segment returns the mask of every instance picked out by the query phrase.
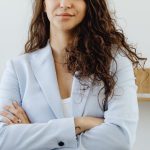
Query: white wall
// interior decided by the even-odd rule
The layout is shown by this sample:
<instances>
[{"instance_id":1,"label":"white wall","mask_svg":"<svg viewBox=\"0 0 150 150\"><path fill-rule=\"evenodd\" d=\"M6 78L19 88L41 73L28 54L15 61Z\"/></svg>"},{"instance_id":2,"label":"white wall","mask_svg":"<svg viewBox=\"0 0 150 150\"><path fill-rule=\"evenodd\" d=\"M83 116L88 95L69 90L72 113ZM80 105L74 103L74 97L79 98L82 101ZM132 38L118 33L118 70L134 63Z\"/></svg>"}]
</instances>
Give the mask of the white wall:
<instances>
[{"instance_id":1,"label":"white wall","mask_svg":"<svg viewBox=\"0 0 150 150\"><path fill-rule=\"evenodd\" d=\"M134 148L134 150L149 150L150 148L150 115L149 117L150 113L150 102L139 102L140 118L139 124L138 126L137 137L136 142Z\"/></svg>"},{"instance_id":2,"label":"white wall","mask_svg":"<svg viewBox=\"0 0 150 150\"><path fill-rule=\"evenodd\" d=\"M150 46L149 41L150 37L150 16L149 18L150 11L149 7L150 5L150 1L148 0L109 0L112 11L115 7L116 9L116 13L118 20L119 24L124 30L129 40L137 45L137 51L142 54L143 57L147 57L148 61L145 66L150 68ZM139 102L140 118L139 124L138 127L136 143L135 142L134 150L149 150L150 148L150 116L149 118L150 112L150 101L148 102Z\"/></svg>"},{"instance_id":3,"label":"white wall","mask_svg":"<svg viewBox=\"0 0 150 150\"><path fill-rule=\"evenodd\" d=\"M2 73L6 62L6 61L11 58L17 55L23 51L24 44L27 37L27 33L29 21L29 19L31 16L31 0L0 0L0 77ZM108 0L111 4L111 8L116 8L116 11L120 25L124 28L125 32L130 40L130 41L138 45L137 46L138 52L142 52L143 56L148 58L148 62L145 67L150 67L150 46L149 42L150 28L150 20L148 14L150 14L150 10L149 8L150 4L149 0ZM137 139L135 145L134 150L150 150L150 121L149 117L150 111L150 102L139 102L140 114L140 120L137 135Z\"/></svg>"},{"instance_id":4,"label":"white wall","mask_svg":"<svg viewBox=\"0 0 150 150\"><path fill-rule=\"evenodd\" d=\"M7 60L17 55L22 52L23 52L23 49L25 41L27 38L27 34L29 22L29 18L31 17L31 0L0 0L0 75L1 77L1 72L3 72L4 66Z\"/></svg>"},{"instance_id":5,"label":"white wall","mask_svg":"<svg viewBox=\"0 0 150 150\"><path fill-rule=\"evenodd\" d=\"M124 30L130 42L136 44L138 52L143 54L144 57L148 57L148 61L146 65L146 67L150 67L150 46L149 42L150 26L150 21L149 17L150 11L149 7L150 5L150 1L148 0L108 0L112 9L116 8L116 13L119 24Z\"/></svg>"}]
</instances>

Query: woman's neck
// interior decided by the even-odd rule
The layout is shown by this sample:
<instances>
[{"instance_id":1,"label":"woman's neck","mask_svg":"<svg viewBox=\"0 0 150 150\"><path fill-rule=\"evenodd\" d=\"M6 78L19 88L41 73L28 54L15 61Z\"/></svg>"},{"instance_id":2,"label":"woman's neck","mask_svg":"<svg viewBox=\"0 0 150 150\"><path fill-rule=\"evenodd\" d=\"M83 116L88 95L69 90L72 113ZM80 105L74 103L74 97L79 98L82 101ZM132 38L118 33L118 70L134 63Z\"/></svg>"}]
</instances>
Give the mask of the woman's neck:
<instances>
[{"instance_id":1,"label":"woman's neck","mask_svg":"<svg viewBox=\"0 0 150 150\"><path fill-rule=\"evenodd\" d=\"M53 53L53 55L54 59L60 62L63 62L63 59L65 55L65 49L72 39L72 35L68 32L58 31L54 32L56 31L51 31L50 34L50 43Z\"/></svg>"}]
</instances>

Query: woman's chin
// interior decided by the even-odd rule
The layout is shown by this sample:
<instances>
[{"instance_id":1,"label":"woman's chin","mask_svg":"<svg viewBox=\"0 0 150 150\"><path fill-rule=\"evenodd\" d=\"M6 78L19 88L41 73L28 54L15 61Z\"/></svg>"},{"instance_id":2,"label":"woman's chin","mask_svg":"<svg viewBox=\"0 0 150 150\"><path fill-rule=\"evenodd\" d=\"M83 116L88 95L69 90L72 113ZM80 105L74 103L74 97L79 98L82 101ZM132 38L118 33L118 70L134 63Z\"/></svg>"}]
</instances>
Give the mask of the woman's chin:
<instances>
[{"instance_id":1,"label":"woman's chin","mask_svg":"<svg viewBox=\"0 0 150 150\"><path fill-rule=\"evenodd\" d=\"M58 30L68 32L68 31L72 31L75 27L76 26L60 26L59 25Z\"/></svg>"}]
</instances>

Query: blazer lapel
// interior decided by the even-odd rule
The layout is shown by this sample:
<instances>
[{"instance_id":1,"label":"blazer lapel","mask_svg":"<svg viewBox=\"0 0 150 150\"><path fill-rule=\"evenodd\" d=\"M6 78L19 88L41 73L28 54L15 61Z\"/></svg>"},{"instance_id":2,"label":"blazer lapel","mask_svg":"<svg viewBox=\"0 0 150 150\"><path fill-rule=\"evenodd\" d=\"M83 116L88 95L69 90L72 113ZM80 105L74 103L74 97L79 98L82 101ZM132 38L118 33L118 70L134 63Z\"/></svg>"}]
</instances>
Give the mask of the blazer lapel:
<instances>
[{"instance_id":1,"label":"blazer lapel","mask_svg":"<svg viewBox=\"0 0 150 150\"><path fill-rule=\"evenodd\" d=\"M30 61L33 72L39 84L47 102L51 108L56 118L62 118L64 117L63 112L63 110L61 102L61 98L58 85L57 78L54 61L51 48L49 42L49 40L47 44L44 48L34 52L30 54ZM81 93L80 92L80 86L82 89L82 87L79 82L74 75L73 80L71 92L71 96L73 103L73 115L76 116L82 116L86 102L89 92L90 88L86 90L83 94Z\"/></svg>"},{"instance_id":2,"label":"blazer lapel","mask_svg":"<svg viewBox=\"0 0 150 150\"><path fill-rule=\"evenodd\" d=\"M75 117L79 117L84 115L84 111L85 107L87 101L91 86L91 82L88 82L88 84L89 88L84 91L79 89L83 89L84 87L84 86L80 84L79 80L78 80L74 75L73 80L71 95L72 102L73 112L73 116ZM87 85L87 82L86 83Z\"/></svg>"},{"instance_id":3,"label":"blazer lapel","mask_svg":"<svg viewBox=\"0 0 150 150\"><path fill-rule=\"evenodd\" d=\"M62 118L63 116L62 106L61 106L59 90L57 80L54 63L50 48L49 44L47 44L47 46L42 49L39 50L35 52L31 55L31 65L36 78L39 84L47 102L51 108L56 118Z\"/></svg>"}]
</instances>

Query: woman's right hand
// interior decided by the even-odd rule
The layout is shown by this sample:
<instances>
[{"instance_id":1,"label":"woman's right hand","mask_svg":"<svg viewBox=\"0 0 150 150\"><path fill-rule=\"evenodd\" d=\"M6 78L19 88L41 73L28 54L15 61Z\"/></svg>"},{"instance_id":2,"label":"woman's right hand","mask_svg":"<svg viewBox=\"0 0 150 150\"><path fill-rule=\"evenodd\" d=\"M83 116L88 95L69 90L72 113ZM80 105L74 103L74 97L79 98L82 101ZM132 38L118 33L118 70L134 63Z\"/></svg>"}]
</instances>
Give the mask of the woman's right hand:
<instances>
[{"instance_id":1,"label":"woman's right hand","mask_svg":"<svg viewBox=\"0 0 150 150\"><path fill-rule=\"evenodd\" d=\"M11 105L8 105L3 108L5 110L1 111L0 110L0 115L2 115L4 117L2 122L3 122L9 125L18 124L29 124L31 123L26 113L22 107L15 101L14 103L13 101Z\"/></svg>"},{"instance_id":2,"label":"woman's right hand","mask_svg":"<svg viewBox=\"0 0 150 150\"><path fill-rule=\"evenodd\" d=\"M99 118L86 116L87 117L78 117L74 119L75 123L75 130L77 135L85 131L90 129L103 123L104 121L104 119L103 118Z\"/></svg>"}]
</instances>

